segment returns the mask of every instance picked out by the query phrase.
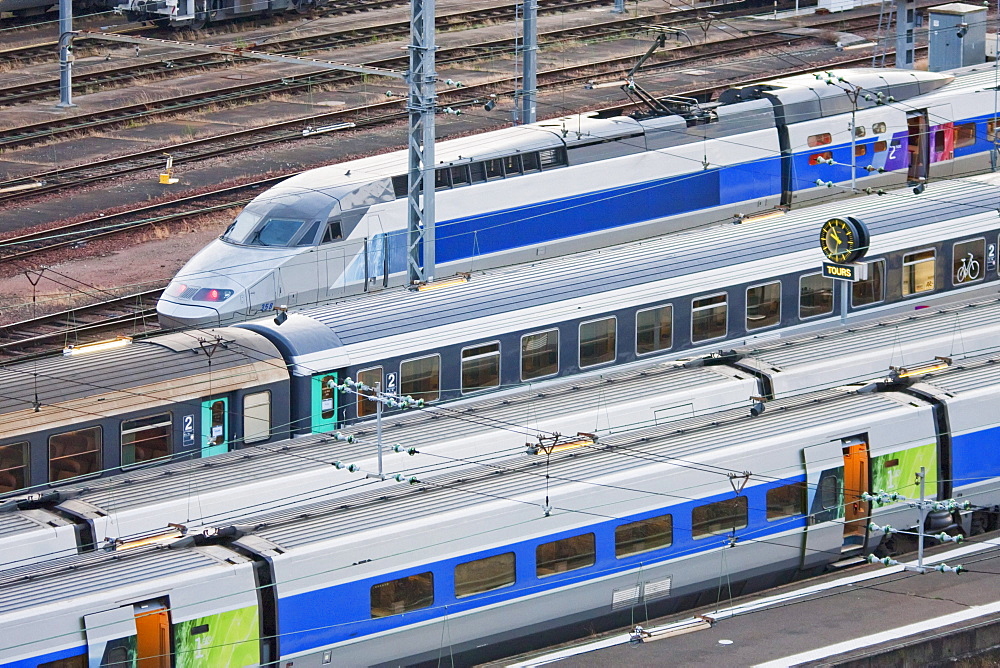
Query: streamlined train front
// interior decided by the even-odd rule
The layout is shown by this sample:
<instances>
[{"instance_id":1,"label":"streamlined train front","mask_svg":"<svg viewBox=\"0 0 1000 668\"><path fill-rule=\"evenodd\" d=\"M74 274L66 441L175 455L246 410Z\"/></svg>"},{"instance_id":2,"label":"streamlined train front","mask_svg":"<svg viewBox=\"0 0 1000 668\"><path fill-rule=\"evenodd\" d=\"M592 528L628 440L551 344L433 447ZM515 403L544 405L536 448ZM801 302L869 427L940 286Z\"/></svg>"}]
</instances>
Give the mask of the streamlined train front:
<instances>
[{"instance_id":1,"label":"streamlined train front","mask_svg":"<svg viewBox=\"0 0 1000 668\"><path fill-rule=\"evenodd\" d=\"M296 187L287 182L260 195L247 205L223 234L200 251L182 268L169 284L156 305L161 326L168 328L224 324L267 313L283 303L282 297L293 299L308 298L308 292L315 290L317 279L315 274L303 294L283 291L281 272L293 274L303 255L313 254L318 234L334 235L332 230L321 229L338 205L338 199L319 189Z\"/></svg>"}]
</instances>

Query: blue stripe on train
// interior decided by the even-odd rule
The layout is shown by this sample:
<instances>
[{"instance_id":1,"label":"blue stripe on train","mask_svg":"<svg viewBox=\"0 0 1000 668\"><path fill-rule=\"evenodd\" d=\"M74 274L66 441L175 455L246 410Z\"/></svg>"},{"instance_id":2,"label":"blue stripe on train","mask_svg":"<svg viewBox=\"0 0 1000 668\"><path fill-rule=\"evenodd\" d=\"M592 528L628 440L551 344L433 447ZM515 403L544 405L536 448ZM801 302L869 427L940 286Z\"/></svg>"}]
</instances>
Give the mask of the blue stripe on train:
<instances>
[{"instance_id":1,"label":"blue stripe on train","mask_svg":"<svg viewBox=\"0 0 1000 668\"><path fill-rule=\"evenodd\" d=\"M86 657L87 653L86 646L80 646L46 654L31 658L0 664L0 668L35 668L41 664L53 662L78 656L82 656ZM87 663L85 658L84 663Z\"/></svg>"},{"instance_id":2,"label":"blue stripe on train","mask_svg":"<svg viewBox=\"0 0 1000 668\"><path fill-rule=\"evenodd\" d=\"M437 225L437 262L447 262L534 245L710 208L721 205L773 196L780 193L780 160L774 157L747 165L738 165L721 170L711 169L680 176L587 193L577 196L550 200L530 206L497 210L488 214L445 221Z\"/></svg>"},{"instance_id":3,"label":"blue stripe on train","mask_svg":"<svg viewBox=\"0 0 1000 668\"><path fill-rule=\"evenodd\" d=\"M952 440L952 465L954 484L956 489L1000 476L1000 458L996 457L1000 449L1000 426L965 434L954 436Z\"/></svg>"},{"instance_id":4,"label":"blue stripe on train","mask_svg":"<svg viewBox=\"0 0 1000 668\"><path fill-rule=\"evenodd\" d=\"M699 554L728 544L728 534L694 540L691 536L691 511L694 507L732 497L732 491L628 517L608 521L459 557L421 565L392 573L280 598L278 602L278 627L281 657L286 657L376 633L504 602L633 569L640 565L649 568L659 563ZM370 592L372 585L429 571L433 572L435 600L432 606L393 616L375 619L370 618ZM512 551L516 556L516 583L508 587L461 599L454 597L454 567L458 564ZM534 561L535 549L539 544L592 532L596 536L597 559L593 566L543 578L537 578ZM622 524L669 513L673 515L673 542L670 546L620 559L614 557L614 528ZM805 528L805 515L774 521L766 520L766 490L806 480L802 476L755 486L745 490L749 509L749 527L738 532L743 540L756 540L791 530ZM530 522L520 522L525 532L531 531ZM401 537L401 550L405 548L405 537ZM537 522L545 522L540 513Z\"/></svg>"}]
</instances>

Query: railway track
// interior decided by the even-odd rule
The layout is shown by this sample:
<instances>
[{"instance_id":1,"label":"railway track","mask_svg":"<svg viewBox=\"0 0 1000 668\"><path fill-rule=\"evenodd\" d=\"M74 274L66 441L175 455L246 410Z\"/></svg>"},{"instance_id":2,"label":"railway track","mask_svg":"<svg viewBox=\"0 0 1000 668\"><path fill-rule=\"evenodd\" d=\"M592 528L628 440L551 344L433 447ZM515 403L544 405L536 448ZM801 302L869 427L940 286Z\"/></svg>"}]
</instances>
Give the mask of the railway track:
<instances>
[{"instance_id":1,"label":"railway track","mask_svg":"<svg viewBox=\"0 0 1000 668\"><path fill-rule=\"evenodd\" d=\"M409 35L409 20L298 38L291 38L257 46L260 50L287 49L289 53L298 53L306 50L347 47L378 39L404 38ZM435 24L439 31L456 30L487 21L512 20L516 15L517 2L507 2L493 7L443 14L436 17ZM53 61L58 58L57 41L53 39L18 47L0 50L0 65L17 63ZM406 4L406 0L356 0L351 3L313 11L315 18L336 17ZM613 0L539 0L539 15L544 15L613 4ZM96 38L82 35L74 40L74 47L79 53L91 48L108 44ZM110 32L131 33L151 33L147 27L131 26L114 26ZM193 58L183 55L169 60L176 65L186 64ZM177 37L174 31L152 31L157 36L170 39ZM230 33L220 35L227 41L234 39ZM211 32L198 31L208 37L218 37ZM1 96L0 104L10 104ZM127 71L137 72L128 68L120 68L123 72ZM274 50L272 52L281 53L286 51ZM74 80L74 91L78 84Z\"/></svg>"},{"instance_id":2,"label":"railway track","mask_svg":"<svg viewBox=\"0 0 1000 668\"><path fill-rule=\"evenodd\" d=\"M68 346L100 340L114 334L128 334L134 336L143 336L157 332L160 328L156 318L155 304L164 286L122 296L108 297L93 304L25 320L0 327L0 359L23 358L27 356L47 353Z\"/></svg>"},{"instance_id":3,"label":"railway track","mask_svg":"<svg viewBox=\"0 0 1000 668\"><path fill-rule=\"evenodd\" d=\"M403 118L405 99L398 97L362 107L332 110L325 113L175 144L167 148L157 148L84 165L71 167L0 182L0 202L15 200L152 168L162 163L163 150L169 150L176 164L209 158L272 143L303 139L303 129L351 121L358 126L370 126L398 121ZM659 65L647 64L644 70L650 71L660 67L680 67L704 60L706 51L710 51L713 58L744 54L750 43L760 49L770 46L786 46L789 41L807 39L802 36L772 35L752 39L742 38L674 50L672 59ZM634 62L634 56L630 55L601 62L539 72L539 89L555 88L606 76L618 76ZM508 78L457 89L442 90L440 94L441 105L455 108L480 103L482 98L493 94L510 95L517 84L517 79ZM453 57L460 59L468 56L457 52ZM355 75L336 75L347 78ZM864 59L851 59L856 63Z\"/></svg>"}]
</instances>

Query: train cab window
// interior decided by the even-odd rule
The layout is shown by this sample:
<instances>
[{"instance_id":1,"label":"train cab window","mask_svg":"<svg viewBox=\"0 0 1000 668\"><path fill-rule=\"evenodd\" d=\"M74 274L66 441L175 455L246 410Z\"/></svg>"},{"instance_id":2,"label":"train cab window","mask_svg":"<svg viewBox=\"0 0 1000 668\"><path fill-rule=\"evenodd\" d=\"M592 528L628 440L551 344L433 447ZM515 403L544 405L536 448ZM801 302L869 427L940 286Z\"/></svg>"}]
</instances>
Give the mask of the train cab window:
<instances>
[{"instance_id":1,"label":"train cab window","mask_svg":"<svg viewBox=\"0 0 1000 668\"><path fill-rule=\"evenodd\" d=\"M357 375L357 382L372 388L378 387L384 390L383 381L383 367L379 366L359 371ZM357 416L362 417L377 414L377 402L367 397L373 396L372 392L360 391L357 396Z\"/></svg>"},{"instance_id":2,"label":"train cab window","mask_svg":"<svg viewBox=\"0 0 1000 668\"><path fill-rule=\"evenodd\" d=\"M87 654L80 654L75 656L63 658L48 662L37 664L37 668L87 668L88 664L88 658Z\"/></svg>"},{"instance_id":3,"label":"train cab window","mask_svg":"<svg viewBox=\"0 0 1000 668\"><path fill-rule=\"evenodd\" d=\"M642 355L672 348L672 305L667 305L640 311L636 313L636 354Z\"/></svg>"},{"instance_id":4,"label":"train cab window","mask_svg":"<svg viewBox=\"0 0 1000 668\"><path fill-rule=\"evenodd\" d=\"M811 166L822 164L826 164L826 160L832 160L833 154L831 151L825 151L819 153L811 154L808 159L808 164Z\"/></svg>"},{"instance_id":5,"label":"train cab window","mask_svg":"<svg viewBox=\"0 0 1000 668\"><path fill-rule=\"evenodd\" d=\"M616 318L612 317L580 324L579 330L579 363L581 368L597 365L613 361L616 356Z\"/></svg>"},{"instance_id":6,"label":"train cab window","mask_svg":"<svg viewBox=\"0 0 1000 668\"><path fill-rule=\"evenodd\" d=\"M411 611L431 606L434 600L433 583L433 572L427 572L373 585L370 590L370 608L372 618L386 617Z\"/></svg>"},{"instance_id":7,"label":"train cab window","mask_svg":"<svg viewBox=\"0 0 1000 668\"><path fill-rule=\"evenodd\" d=\"M902 292L904 296L926 292L934 290L935 268L935 252L933 248L915 253L904 255L903 261Z\"/></svg>"},{"instance_id":8,"label":"train cab window","mask_svg":"<svg viewBox=\"0 0 1000 668\"><path fill-rule=\"evenodd\" d=\"M541 170L539 158L539 154L534 152L521 154L524 173L536 172Z\"/></svg>"},{"instance_id":9,"label":"train cab window","mask_svg":"<svg viewBox=\"0 0 1000 668\"><path fill-rule=\"evenodd\" d=\"M815 147L824 146L832 143L832 135L829 133L819 133L821 134L812 135L807 138L807 143L809 147Z\"/></svg>"},{"instance_id":10,"label":"train cab window","mask_svg":"<svg viewBox=\"0 0 1000 668\"><path fill-rule=\"evenodd\" d=\"M972 146L976 143L976 123L964 123L953 126L953 130L954 148L962 148Z\"/></svg>"},{"instance_id":11,"label":"train cab window","mask_svg":"<svg viewBox=\"0 0 1000 668\"><path fill-rule=\"evenodd\" d=\"M596 562L595 533L588 533L538 545L536 549L536 575L540 578L591 566Z\"/></svg>"},{"instance_id":12,"label":"train cab window","mask_svg":"<svg viewBox=\"0 0 1000 668\"><path fill-rule=\"evenodd\" d=\"M23 442L4 445L0 445L0 494L24 488L27 486L29 478L29 442Z\"/></svg>"},{"instance_id":13,"label":"train cab window","mask_svg":"<svg viewBox=\"0 0 1000 668\"><path fill-rule=\"evenodd\" d=\"M497 555L459 564L455 568L454 574L455 584L455 597L460 598L491 591L515 584L515 556L512 552Z\"/></svg>"},{"instance_id":14,"label":"train cab window","mask_svg":"<svg viewBox=\"0 0 1000 668\"><path fill-rule=\"evenodd\" d=\"M458 165L460 166L455 166L450 169L452 186L455 187L469 185L471 181L468 165Z\"/></svg>"},{"instance_id":15,"label":"train cab window","mask_svg":"<svg viewBox=\"0 0 1000 668\"><path fill-rule=\"evenodd\" d=\"M884 283L885 269L885 260L879 260L868 263L868 278L854 282L852 286L852 307L864 306L880 302L885 299L885 287Z\"/></svg>"},{"instance_id":16,"label":"train cab window","mask_svg":"<svg viewBox=\"0 0 1000 668\"><path fill-rule=\"evenodd\" d=\"M709 297L692 300L692 343L726 336L728 311L727 302L727 295L723 293Z\"/></svg>"},{"instance_id":17,"label":"train cab window","mask_svg":"<svg viewBox=\"0 0 1000 668\"><path fill-rule=\"evenodd\" d=\"M884 152L888 149L888 144L886 140L882 140L874 143L873 148L873 152L877 153L880 152Z\"/></svg>"},{"instance_id":18,"label":"train cab window","mask_svg":"<svg viewBox=\"0 0 1000 668\"><path fill-rule=\"evenodd\" d=\"M521 337L521 380L529 380L549 376L558 372L559 364L559 333L557 329L528 334Z\"/></svg>"},{"instance_id":19,"label":"train cab window","mask_svg":"<svg viewBox=\"0 0 1000 668\"><path fill-rule=\"evenodd\" d=\"M887 124L884 122L877 122L872 124L872 134L884 134L887 130Z\"/></svg>"},{"instance_id":20,"label":"train cab window","mask_svg":"<svg viewBox=\"0 0 1000 668\"><path fill-rule=\"evenodd\" d=\"M141 463L166 457L170 455L172 435L172 416L168 413L131 420L124 420L121 424L121 462L123 466Z\"/></svg>"},{"instance_id":21,"label":"train cab window","mask_svg":"<svg viewBox=\"0 0 1000 668\"><path fill-rule=\"evenodd\" d=\"M714 535L727 534L731 532L748 526L748 503L746 495L696 507L692 511L692 537L696 539Z\"/></svg>"},{"instance_id":22,"label":"train cab window","mask_svg":"<svg viewBox=\"0 0 1000 668\"><path fill-rule=\"evenodd\" d=\"M490 343L483 345L463 349L461 355L462 392L465 393L487 388L498 387L500 383L500 343Z\"/></svg>"},{"instance_id":23,"label":"train cab window","mask_svg":"<svg viewBox=\"0 0 1000 668\"><path fill-rule=\"evenodd\" d=\"M400 366L400 393L404 396L410 396L414 399L422 399L426 402L438 400L440 392L440 356L434 355L426 357L403 361Z\"/></svg>"},{"instance_id":24,"label":"train cab window","mask_svg":"<svg viewBox=\"0 0 1000 668\"><path fill-rule=\"evenodd\" d=\"M330 420L335 418L336 414L335 387L337 380L335 376L330 375L322 377L320 381L321 386L320 397L320 409L322 420Z\"/></svg>"},{"instance_id":25,"label":"train cab window","mask_svg":"<svg viewBox=\"0 0 1000 668\"><path fill-rule=\"evenodd\" d=\"M286 247L290 245L300 228L304 225L304 221L278 218L271 218L251 235L248 244L253 245L275 247Z\"/></svg>"},{"instance_id":26,"label":"train cab window","mask_svg":"<svg viewBox=\"0 0 1000 668\"><path fill-rule=\"evenodd\" d=\"M469 165L471 178L472 183L481 183L487 181L485 166L481 161L477 163L473 163Z\"/></svg>"},{"instance_id":27,"label":"train cab window","mask_svg":"<svg viewBox=\"0 0 1000 668\"><path fill-rule=\"evenodd\" d=\"M509 156L506 156L503 160L504 171L506 176L512 176L520 174L522 171L521 156L517 154Z\"/></svg>"},{"instance_id":28,"label":"train cab window","mask_svg":"<svg viewBox=\"0 0 1000 668\"><path fill-rule=\"evenodd\" d=\"M450 170L447 168L440 168L435 171L435 190L441 190L451 188L450 179Z\"/></svg>"},{"instance_id":29,"label":"train cab window","mask_svg":"<svg viewBox=\"0 0 1000 668\"><path fill-rule=\"evenodd\" d=\"M320 221L313 221L306 230L305 232L300 235L296 244L298 246L309 246L315 243L320 224Z\"/></svg>"},{"instance_id":30,"label":"train cab window","mask_svg":"<svg viewBox=\"0 0 1000 668\"><path fill-rule=\"evenodd\" d=\"M746 326L748 330L772 326L778 324L780 320L780 310L781 286L780 281L748 288L746 295Z\"/></svg>"},{"instance_id":31,"label":"train cab window","mask_svg":"<svg viewBox=\"0 0 1000 668\"><path fill-rule=\"evenodd\" d=\"M340 220L329 221L321 243L328 243L340 240L343 238L341 222Z\"/></svg>"},{"instance_id":32,"label":"train cab window","mask_svg":"<svg viewBox=\"0 0 1000 668\"><path fill-rule=\"evenodd\" d=\"M833 279L823 277L820 273L804 275L800 278L799 307L800 318L804 319L831 313L833 309Z\"/></svg>"},{"instance_id":33,"label":"train cab window","mask_svg":"<svg viewBox=\"0 0 1000 668\"><path fill-rule=\"evenodd\" d=\"M772 521L788 517L805 514L807 498L807 485L801 482L769 489L766 493L766 520Z\"/></svg>"},{"instance_id":34,"label":"train cab window","mask_svg":"<svg viewBox=\"0 0 1000 668\"><path fill-rule=\"evenodd\" d=\"M667 514L622 525L615 528L615 557L619 558L663 548L672 545L672 515Z\"/></svg>"},{"instance_id":35,"label":"train cab window","mask_svg":"<svg viewBox=\"0 0 1000 668\"><path fill-rule=\"evenodd\" d=\"M245 444L267 440L270 436L271 426L271 410L270 391L264 391L245 395L243 401L243 440Z\"/></svg>"},{"instance_id":36,"label":"train cab window","mask_svg":"<svg viewBox=\"0 0 1000 668\"><path fill-rule=\"evenodd\" d=\"M99 472L101 468L101 453L103 445L102 428L98 426L54 435L48 439L49 461L49 482L56 482L75 477Z\"/></svg>"},{"instance_id":37,"label":"train cab window","mask_svg":"<svg viewBox=\"0 0 1000 668\"><path fill-rule=\"evenodd\" d=\"M952 279L954 285L976 282L985 278L983 269L985 258L985 239L977 239L953 244L953 256Z\"/></svg>"},{"instance_id":38,"label":"train cab window","mask_svg":"<svg viewBox=\"0 0 1000 668\"><path fill-rule=\"evenodd\" d=\"M502 159L491 159L493 160L488 160L483 163L485 168L487 180L493 180L501 178L504 176L503 163Z\"/></svg>"}]
</instances>

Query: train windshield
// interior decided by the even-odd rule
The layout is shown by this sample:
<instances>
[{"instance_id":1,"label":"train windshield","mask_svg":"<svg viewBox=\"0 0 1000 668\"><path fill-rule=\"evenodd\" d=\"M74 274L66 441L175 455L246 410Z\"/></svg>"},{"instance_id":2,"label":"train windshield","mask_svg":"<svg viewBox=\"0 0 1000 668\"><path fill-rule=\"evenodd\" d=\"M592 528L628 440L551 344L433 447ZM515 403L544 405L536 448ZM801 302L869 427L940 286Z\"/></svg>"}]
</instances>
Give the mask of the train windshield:
<instances>
[{"instance_id":1,"label":"train windshield","mask_svg":"<svg viewBox=\"0 0 1000 668\"><path fill-rule=\"evenodd\" d=\"M311 244L317 230L316 221L326 219L337 200L326 196L298 193L282 193L251 201L223 234L222 239L234 244L254 246L283 247Z\"/></svg>"}]
</instances>

